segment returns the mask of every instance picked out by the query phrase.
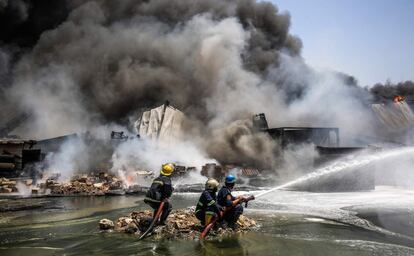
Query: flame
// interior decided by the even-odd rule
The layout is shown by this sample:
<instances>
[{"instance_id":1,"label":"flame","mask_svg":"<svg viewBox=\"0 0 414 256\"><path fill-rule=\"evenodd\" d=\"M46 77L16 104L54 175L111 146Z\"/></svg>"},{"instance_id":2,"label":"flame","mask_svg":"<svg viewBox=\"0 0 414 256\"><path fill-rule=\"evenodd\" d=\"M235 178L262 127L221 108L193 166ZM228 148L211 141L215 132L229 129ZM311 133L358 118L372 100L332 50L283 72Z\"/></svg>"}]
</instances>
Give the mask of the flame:
<instances>
[{"instance_id":1,"label":"flame","mask_svg":"<svg viewBox=\"0 0 414 256\"><path fill-rule=\"evenodd\" d=\"M127 175L127 179L128 183L133 183L135 179L134 178L132 175Z\"/></svg>"},{"instance_id":2,"label":"flame","mask_svg":"<svg viewBox=\"0 0 414 256\"><path fill-rule=\"evenodd\" d=\"M403 97L399 95L395 95L393 99L394 103L398 103L404 101L404 97Z\"/></svg>"}]
</instances>

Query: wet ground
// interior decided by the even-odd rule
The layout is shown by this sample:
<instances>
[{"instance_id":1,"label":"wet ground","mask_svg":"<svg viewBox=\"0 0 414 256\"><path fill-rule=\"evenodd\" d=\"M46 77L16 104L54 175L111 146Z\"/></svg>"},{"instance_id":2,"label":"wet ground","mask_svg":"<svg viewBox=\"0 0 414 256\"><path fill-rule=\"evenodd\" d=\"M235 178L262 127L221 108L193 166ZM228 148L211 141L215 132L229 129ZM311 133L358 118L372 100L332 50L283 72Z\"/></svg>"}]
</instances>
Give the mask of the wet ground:
<instances>
[{"instance_id":1,"label":"wet ground","mask_svg":"<svg viewBox=\"0 0 414 256\"><path fill-rule=\"evenodd\" d=\"M132 211L146 208L140 196L99 197L40 198L32 199L0 199L0 251L0 255L178 255L414 255L414 191L397 189L388 187L377 187L376 191L344 193L317 193L286 191L277 191L250 203L244 213L260 221L261 227L259 231L229 237L214 241L207 241L202 244L198 241L169 241L155 242L150 239L139 241L133 236L117 233L100 233L98 229L98 221L103 218L115 219ZM198 198L197 193L181 193L173 197L174 209L194 205Z\"/></svg>"}]
</instances>

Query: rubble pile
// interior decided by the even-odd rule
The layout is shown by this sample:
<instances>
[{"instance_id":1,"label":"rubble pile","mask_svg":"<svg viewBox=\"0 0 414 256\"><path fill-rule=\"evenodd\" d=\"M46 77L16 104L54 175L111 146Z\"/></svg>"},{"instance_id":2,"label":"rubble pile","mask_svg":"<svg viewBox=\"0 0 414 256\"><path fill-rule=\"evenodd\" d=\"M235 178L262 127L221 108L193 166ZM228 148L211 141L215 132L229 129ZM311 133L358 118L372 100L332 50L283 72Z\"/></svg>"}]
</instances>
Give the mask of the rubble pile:
<instances>
[{"instance_id":1,"label":"rubble pile","mask_svg":"<svg viewBox=\"0 0 414 256\"><path fill-rule=\"evenodd\" d=\"M6 178L0 178L0 193L9 193L16 192L18 191L16 185L16 181L12 181Z\"/></svg>"},{"instance_id":2,"label":"rubble pile","mask_svg":"<svg viewBox=\"0 0 414 256\"><path fill-rule=\"evenodd\" d=\"M27 190L30 191L30 187L32 186L33 180L31 179L16 179L14 180L8 179L4 177L0 177L0 193L10 194L11 193L20 193ZM24 191L19 191L19 189L23 190Z\"/></svg>"},{"instance_id":3,"label":"rubble pile","mask_svg":"<svg viewBox=\"0 0 414 256\"><path fill-rule=\"evenodd\" d=\"M195 217L194 208L183 209L173 210L167 219L166 224L167 225L154 227L152 238L156 240L167 239L167 240L178 239L193 240L198 239L204 228L200 223L200 221ZM100 229L104 231L112 230L125 233L132 234L139 236L148 229L152 220L153 211L145 210L147 211L131 212L128 216L120 217L113 225L113 222L107 219L102 219L99 223ZM214 237L249 231L258 227L256 221L243 215L241 215L237 223L237 230L233 230L219 225L210 231L208 237Z\"/></svg>"},{"instance_id":4,"label":"rubble pile","mask_svg":"<svg viewBox=\"0 0 414 256\"><path fill-rule=\"evenodd\" d=\"M45 183L40 183L40 189L50 189L50 195L61 195L65 196L70 195L104 195L112 191L123 190L123 182L113 175L103 172L96 174L92 173L88 175L77 175L72 178L70 182L64 183L60 183L53 179L47 179Z\"/></svg>"},{"instance_id":5,"label":"rubble pile","mask_svg":"<svg viewBox=\"0 0 414 256\"><path fill-rule=\"evenodd\" d=\"M220 180L224 178L229 172L236 172L237 176L247 178L252 178L259 177L261 173L260 169L249 167L242 167L235 165L230 164L224 165L219 165L215 163L208 163L201 167L202 168L200 174L206 177L211 177Z\"/></svg>"},{"instance_id":6,"label":"rubble pile","mask_svg":"<svg viewBox=\"0 0 414 256\"><path fill-rule=\"evenodd\" d=\"M132 194L141 194L146 192L147 188L136 184L128 186L121 177L105 172L92 172L88 174L81 174L73 176L69 182L60 182L60 173L53 173L43 177L41 181L34 182L32 179L8 179L4 177L0 177L0 193L23 193L26 195L31 193L34 196L41 196L45 195L56 196L69 196L116 195L123 195L127 193ZM142 176L136 176L140 178ZM20 191L21 188L24 191Z\"/></svg>"},{"instance_id":7,"label":"rubble pile","mask_svg":"<svg viewBox=\"0 0 414 256\"><path fill-rule=\"evenodd\" d=\"M187 175L191 172L192 172L196 171L196 167L188 167L180 165L175 165L174 171L172 175L172 177L182 177Z\"/></svg>"}]
</instances>

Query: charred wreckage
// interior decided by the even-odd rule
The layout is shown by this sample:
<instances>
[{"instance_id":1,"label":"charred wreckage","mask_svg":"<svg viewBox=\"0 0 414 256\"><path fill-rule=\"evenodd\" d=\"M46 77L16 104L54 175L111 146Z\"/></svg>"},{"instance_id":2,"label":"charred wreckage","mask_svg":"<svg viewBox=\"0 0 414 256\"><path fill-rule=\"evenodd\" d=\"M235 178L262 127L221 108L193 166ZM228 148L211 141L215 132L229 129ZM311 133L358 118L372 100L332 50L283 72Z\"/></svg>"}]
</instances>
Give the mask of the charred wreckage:
<instances>
[{"instance_id":1,"label":"charred wreckage","mask_svg":"<svg viewBox=\"0 0 414 256\"><path fill-rule=\"evenodd\" d=\"M137 132L136 136L132 137L121 131L112 131L108 140L103 142L106 146L101 155L101 159L88 171L81 172L68 183L64 184L58 182L59 169L54 177L42 177L41 170L44 164L47 154L57 152L66 141L81 138L88 141L88 144L93 144L95 139L87 133L81 134L73 134L42 140L25 140L9 135L19 124L28 118L28 114L23 114L11 120L0 128L0 178L0 193L8 193L17 192L16 184L21 182L31 189L33 195L46 192L55 195L97 195L135 193L145 191L145 187L135 185L126 187L119 178L109 172L110 159L115 147L124 141L145 137L155 140L161 139L168 140L180 137L183 132L184 113L170 105L168 101L161 106L143 112L135 124ZM277 157L283 163L283 152L293 146L308 145L313 145L317 153L312 162L313 168L317 168L343 156L363 150L382 150L378 147L341 147L339 127L285 127L269 128L264 112L253 116L252 120L254 132L267 134L270 140L276 140L281 149L282 155ZM243 185L253 188L265 187L274 184L274 170L261 170L254 166L244 165L236 165L232 163L207 163L201 168L200 175L221 179L229 172L236 173L245 184L241 184L240 188L244 189ZM319 180L317 184L308 183L305 187L298 185L290 189L312 191L345 191L366 190L375 189L375 167L366 167L373 169L368 171L357 170L340 177L331 177ZM390 103L371 104L373 112L383 126L394 128L402 124L406 127L411 127L414 123L414 115L410 107L401 97ZM190 172L196 172L197 168L178 165L176 167L175 177L185 176ZM152 171L139 170L134 173L139 178L152 178ZM199 186L185 186L179 189L190 191L199 191L203 187ZM43 180L39 184L36 180Z\"/></svg>"}]
</instances>

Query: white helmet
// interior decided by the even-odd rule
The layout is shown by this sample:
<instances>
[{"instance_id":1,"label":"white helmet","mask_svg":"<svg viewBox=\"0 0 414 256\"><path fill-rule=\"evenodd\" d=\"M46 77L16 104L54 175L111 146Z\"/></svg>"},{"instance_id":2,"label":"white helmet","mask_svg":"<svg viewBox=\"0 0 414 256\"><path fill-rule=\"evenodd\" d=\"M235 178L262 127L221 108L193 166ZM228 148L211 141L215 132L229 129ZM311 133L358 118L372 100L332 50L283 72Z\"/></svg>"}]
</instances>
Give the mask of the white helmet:
<instances>
[{"instance_id":1,"label":"white helmet","mask_svg":"<svg viewBox=\"0 0 414 256\"><path fill-rule=\"evenodd\" d=\"M215 179L213 178L209 178L205 184L205 189L208 190L217 190L218 186L219 186L219 182Z\"/></svg>"}]
</instances>

